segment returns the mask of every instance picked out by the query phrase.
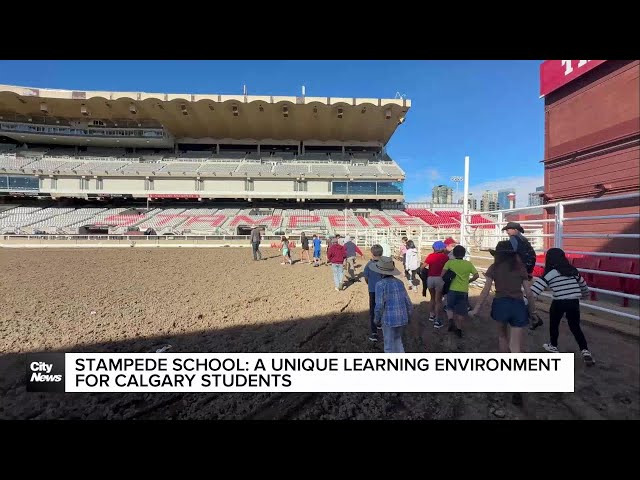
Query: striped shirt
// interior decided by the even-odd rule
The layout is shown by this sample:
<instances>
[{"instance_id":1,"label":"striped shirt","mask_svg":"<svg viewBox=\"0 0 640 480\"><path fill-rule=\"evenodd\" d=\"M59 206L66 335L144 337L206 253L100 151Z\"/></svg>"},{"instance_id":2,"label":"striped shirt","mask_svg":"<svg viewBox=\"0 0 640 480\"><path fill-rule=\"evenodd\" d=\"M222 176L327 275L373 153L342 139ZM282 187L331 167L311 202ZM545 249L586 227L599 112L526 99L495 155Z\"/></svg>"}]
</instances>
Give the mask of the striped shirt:
<instances>
[{"instance_id":1,"label":"striped shirt","mask_svg":"<svg viewBox=\"0 0 640 480\"><path fill-rule=\"evenodd\" d=\"M555 268L543 277L536 278L531 288L535 296L540 295L544 290L548 288L552 291L554 300L580 299L582 297L587 297L589 293L588 287L585 281L581 275L577 277L561 275Z\"/></svg>"}]
</instances>

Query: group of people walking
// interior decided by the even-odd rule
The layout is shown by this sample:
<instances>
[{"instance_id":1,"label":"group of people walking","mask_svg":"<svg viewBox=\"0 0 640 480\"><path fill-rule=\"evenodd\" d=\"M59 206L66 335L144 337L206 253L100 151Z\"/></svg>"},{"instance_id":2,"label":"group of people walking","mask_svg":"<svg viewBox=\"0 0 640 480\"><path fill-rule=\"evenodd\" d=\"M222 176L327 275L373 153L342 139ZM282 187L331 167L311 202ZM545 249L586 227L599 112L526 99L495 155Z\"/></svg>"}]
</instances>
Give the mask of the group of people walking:
<instances>
[{"instance_id":1,"label":"group of people walking","mask_svg":"<svg viewBox=\"0 0 640 480\"><path fill-rule=\"evenodd\" d=\"M589 292L587 284L576 268L571 265L563 250L554 247L546 252L544 273L534 281L532 273L536 262L535 252L524 235L524 230L518 223L510 222L503 229L509 236L509 240L501 241L490 252L494 260L485 273L485 285L474 307L469 305L469 285L480 277L473 263L465 259L466 249L452 238L434 242L432 246L433 251L420 264L417 250L413 242L404 236L400 253L404 272L400 272L392 258L382 255L382 246L374 245L371 249L372 258L363 270L369 293L370 341L377 342L382 332L385 352L404 352L402 335L411 318L414 308L408 292L418 292L416 274L422 281L422 295L430 294L429 319L437 330L445 325L442 319L446 313L450 331L462 338L464 324L470 317L478 317L493 287L495 291L489 314L496 323L499 349L500 353L522 353L526 329L535 329L543 323L535 313L536 298L545 290L551 290L553 297L549 312L550 340L542 346L547 352L558 353L559 322L566 316L570 330L579 346L584 363L589 366L595 363L580 325L580 299L588 299ZM523 396L514 393L513 402L521 405ZM404 273L407 285L398 277Z\"/></svg>"},{"instance_id":2,"label":"group of people walking","mask_svg":"<svg viewBox=\"0 0 640 480\"><path fill-rule=\"evenodd\" d=\"M421 282L423 297L429 292L428 319L436 329L442 328L446 317L449 331L462 338L465 324L470 317L478 317L493 287L495 291L489 314L496 323L499 351L503 353L520 353L524 351L524 333L526 328L535 329L544 323L535 313L536 298L545 290L551 290L553 297L549 313L550 339L542 348L551 353L559 352L558 339L561 320L566 316L570 330L579 346L583 360L588 366L595 363L580 325L580 299L588 299L589 292L586 282L575 267L570 264L563 250L555 247L547 251L543 276L534 279L533 273L537 257L520 224L511 221L503 228L510 240L500 241L490 252L494 260L485 273L485 285L474 307L469 304L469 285L479 278L479 274L472 262L466 259L466 249L451 237L432 243L432 251L421 261L415 242L403 236L397 259L402 261L402 272L396 267L389 245L377 244L371 247L371 259L364 268L363 276L368 286L370 342L378 342L383 336L385 353L404 353L402 337L414 311L414 306L408 293L418 293ZM335 290L342 291L347 283L358 280L355 274L356 256L363 254L351 237L337 234L327 239L326 264L331 266ZM302 232L301 237L301 260L318 267L322 256L322 240L315 233L311 240ZM283 235L280 246L284 264L292 265L290 241ZM251 234L254 260L260 259L260 232L256 227ZM308 254L313 247L313 262ZM403 274L407 285L400 278ZM516 395L513 403L519 403Z\"/></svg>"}]
</instances>

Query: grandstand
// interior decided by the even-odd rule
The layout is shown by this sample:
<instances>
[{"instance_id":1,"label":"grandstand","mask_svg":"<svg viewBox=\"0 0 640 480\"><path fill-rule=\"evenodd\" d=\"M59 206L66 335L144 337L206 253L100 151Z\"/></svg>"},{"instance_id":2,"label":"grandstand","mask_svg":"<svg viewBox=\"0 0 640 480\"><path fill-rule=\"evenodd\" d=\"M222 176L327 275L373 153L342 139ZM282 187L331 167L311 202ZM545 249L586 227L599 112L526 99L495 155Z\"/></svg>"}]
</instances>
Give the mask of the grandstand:
<instances>
[{"instance_id":1,"label":"grandstand","mask_svg":"<svg viewBox=\"0 0 640 480\"><path fill-rule=\"evenodd\" d=\"M352 98L203 95L185 95L51 90L0 85L0 201L4 202L0 215L0 228L4 234L58 234L150 232L160 235L241 235L257 224L264 227L267 234L290 233L307 229L322 234L345 230L421 229L429 233L459 229L461 212L457 206L443 211L405 206L403 191L405 173L384 148L398 126L403 123L412 103L406 99L362 99ZM480 216L471 223L486 223Z\"/></svg>"}]
</instances>

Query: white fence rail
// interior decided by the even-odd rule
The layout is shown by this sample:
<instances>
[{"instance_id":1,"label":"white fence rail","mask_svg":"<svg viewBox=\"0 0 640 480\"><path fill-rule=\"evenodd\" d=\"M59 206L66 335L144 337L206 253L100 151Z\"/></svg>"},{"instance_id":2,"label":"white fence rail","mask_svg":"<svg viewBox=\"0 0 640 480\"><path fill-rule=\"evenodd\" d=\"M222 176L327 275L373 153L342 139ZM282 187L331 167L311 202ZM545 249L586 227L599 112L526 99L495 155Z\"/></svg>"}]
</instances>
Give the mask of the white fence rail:
<instances>
[{"instance_id":1,"label":"white fence rail","mask_svg":"<svg viewBox=\"0 0 640 480\"><path fill-rule=\"evenodd\" d=\"M507 223L505 219L507 215L512 214L522 213L532 209L554 209L555 213L554 218L548 219L518 221L521 225L531 227L526 230L526 236L530 241L537 253L545 253L544 238L552 238L554 247L563 248L564 239L576 238L595 239L640 239L640 233L564 233L564 222L599 220L640 219L640 213L585 216L573 216L569 217L565 215L565 206L604 202L612 202L626 200L640 199L640 192L622 195L566 201L538 206L496 211L490 213L498 215L496 221L483 224L495 226L493 230L484 228L490 233L481 233L482 241L478 241L477 225L470 225L471 213L462 214L464 219L459 236L461 243L466 247L470 258L486 259L488 258L471 254L475 251L491 248L501 239L505 240L509 237L500 229ZM597 252L566 250L568 254L588 256L620 258L640 261L640 254L634 253L608 252ZM577 267L578 271L587 274L594 274L625 279L640 280L640 275L631 273L616 272L583 268ZM591 292L603 294L625 299L625 307L628 300L640 301L640 295L624 292L603 289L589 286ZM592 309L617 315L636 320L640 320L640 316L636 313L629 313L584 302L584 306ZM546 223L554 225L554 234L543 234L543 228L532 228ZM483 286L484 280L478 279L477 286ZM615 230L615 222L611 222L611 228ZM543 293L544 296L550 297L550 294ZM481 272L487 269L478 268Z\"/></svg>"}]
</instances>

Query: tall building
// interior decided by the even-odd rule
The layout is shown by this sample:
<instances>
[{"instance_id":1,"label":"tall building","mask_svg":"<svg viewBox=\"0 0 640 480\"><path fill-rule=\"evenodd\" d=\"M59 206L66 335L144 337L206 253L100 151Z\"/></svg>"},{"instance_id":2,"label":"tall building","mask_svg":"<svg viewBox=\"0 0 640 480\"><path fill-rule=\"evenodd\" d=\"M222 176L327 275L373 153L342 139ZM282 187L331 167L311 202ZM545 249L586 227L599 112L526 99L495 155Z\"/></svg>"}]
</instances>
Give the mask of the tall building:
<instances>
[{"instance_id":1,"label":"tall building","mask_svg":"<svg viewBox=\"0 0 640 480\"><path fill-rule=\"evenodd\" d=\"M515 193L515 188L509 188L507 189L502 189L498 191L497 196L498 209L502 210L511 208L508 196L512 193Z\"/></svg>"},{"instance_id":2,"label":"tall building","mask_svg":"<svg viewBox=\"0 0 640 480\"><path fill-rule=\"evenodd\" d=\"M542 205L543 201L542 197L539 192L543 192L545 187L541 186L537 187L535 192L528 193L529 197L529 206L535 206Z\"/></svg>"},{"instance_id":3,"label":"tall building","mask_svg":"<svg viewBox=\"0 0 640 480\"><path fill-rule=\"evenodd\" d=\"M438 185L432 189L432 203L437 204L453 204L453 189L445 185Z\"/></svg>"},{"instance_id":4,"label":"tall building","mask_svg":"<svg viewBox=\"0 0 640 480\"><path fill-rule=\"evenodd\" d=\"M467 201L469 210L473 211L477 211L478 209L477 207L478 203L476 198L474 198L472 193L471 192L468 194L468 198ZM459 203L462 204L464 200L460 199Z\"/></svg>"},{"instance_id":5,"label":"tall building","mask_svg":"<svg viewBox=\"0 0 640 480\"><path fill-rule=\"evenodd\" d=\"M481 203L481 211L485 212L489 211L498 210L498 193L494 191L488 191L488 190L483 193Z\"/></svg>"}]
</instances>

